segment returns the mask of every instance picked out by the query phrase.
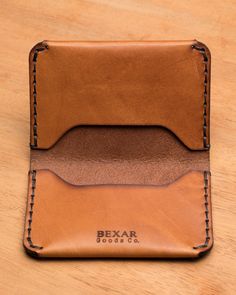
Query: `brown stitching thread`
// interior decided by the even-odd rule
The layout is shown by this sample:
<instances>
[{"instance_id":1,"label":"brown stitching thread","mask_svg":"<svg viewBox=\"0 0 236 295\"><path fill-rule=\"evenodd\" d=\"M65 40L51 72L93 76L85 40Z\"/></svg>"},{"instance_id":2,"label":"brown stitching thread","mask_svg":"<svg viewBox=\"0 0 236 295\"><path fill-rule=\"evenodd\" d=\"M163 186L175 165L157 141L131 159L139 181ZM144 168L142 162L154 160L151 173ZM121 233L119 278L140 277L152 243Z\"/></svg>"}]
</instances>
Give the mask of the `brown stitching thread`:
<instances>
[{"instance_id":1,"label":"brown stitching thread","mask_svg":"<svg viewBox=\"0 0 236 295\"><path fill-rule=\"evenodd\" d=\"M206 236L204 244L203 244L193 247L193 249L198 249L208 247L208 244L210 239L209 230L210 230L209 225L209 211L208 194L208 182L209 184L208 176L208 172L206 171L204 171L204 192L205 204L204 202L205 208L205 230Z\"/></svg>"},{"instance_id":2,"label":"brown stitching thread","mask_svg":"<svg viewBox=\"0 0 236 295\"><path fill-rule=\"evenodd\" d=\"M208 78L208 57L206 53L206 49L204 47L200 47L194 44L193 46L192 44L192 48L197 50L202 54L203 58L203 62L205 66L204 73L204 94L203 113L203 144L205 149L209 149L210 145L207 142L207 98Z\"/></svg>"},{"instance_id":3,"label":"brown stitching thread","mask_svg":"<svg viewBox=\"0 0 236 295\"><path fill-rule=\"evenodd\" d=\"M31 248L38 249L43 249L43 247L39 246L33 244L31 236L32 226L31 228L32 224L33 211L34 203L35 194L36 182L36 170L32 170L34 171L31 171L32 177L32 185L31 198L29 206L29 212L28 227L27 229L28 233L27 240Z\"/></svg>"},{"instance_id":4,"label":"brown stitching thread","mask_svg":"<svg viewBox=\"0 0 236 295\"><path fill-rule=\"evenodd\" d=\"M48 47L46 44L41 47L36 48L34 52L32 61L33 63L33 139L34 143L32 145L31 143L31 148L33 148L37 147L38 134L37 133L37 97L36 78L36 66L38 55L39 52L44 50L49 48Z\"/></svg>"}]
</instances>

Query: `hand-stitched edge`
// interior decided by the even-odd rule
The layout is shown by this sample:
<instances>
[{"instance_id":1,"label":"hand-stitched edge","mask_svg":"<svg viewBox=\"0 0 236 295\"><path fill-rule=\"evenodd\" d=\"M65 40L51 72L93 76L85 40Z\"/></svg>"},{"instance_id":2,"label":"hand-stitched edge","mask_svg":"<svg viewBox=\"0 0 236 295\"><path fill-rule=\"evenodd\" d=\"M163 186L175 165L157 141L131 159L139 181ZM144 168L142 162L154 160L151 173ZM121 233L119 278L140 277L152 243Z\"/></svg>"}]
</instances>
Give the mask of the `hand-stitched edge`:
<instances>
[{"instance_id":1,"label":"hand-stitched edge","mask_svg":"<svg viewBox=\"0 0 236 295\"><path fill-rule=\"evenodd\" d=\"M205 203L204 201L205 209L205 240L204 244L201 244L197 246L194 246L193 249L199 249L208 247L210 239L209 230L210 232L209 221L210 223L209 216L209 198L208 194L209 186L209 181L208 176L209 172L205 171L204 172L204 197Z\"/></svg>"},{"instance_id":2,"label":"hand-stitched edge","mask_svg":"<svg viewBox=\"0 0 236 295\"><path fill-rule=\"evenodd\" d=\"M33 120L32 124L33 130L32 134L33 136L33 145L32 143L30 144L31 148L36 148L38 144L37 122L37 91L36 68L37 60L39 52L44 51L42 50L48 49L48 45L43 42L41 42L34 47L32 55L32 60L29 61L33 63L33 69L31 74L33 75L31 84L32 86L31 91L31 95L33 95L33 102L31 108L32 106L33 110L31 114L31 116L33 112ZM31 54L30 57L31 59Z\"/></svg>"},{"instance_id":3,"label":"hand-stitched edge","mask_svg":"<svg viewBox=\"0 0 236 295\"><path fill-rule=\"evenodd\" d=\"M205 49L201 43L192 45L192 48L197 50L201 53L203 57L204 69L204 91L203 95L204 99L203 106L203 147L208 150L210 147L210 146L207 136L207 127L208 129L207 122L207 110L208 106L207 103L208 91L209 75L208 77L209 71L209 59Z\"/></svg>"},{"instance_id":4,"label":"hand-stitched edge","mask_svg":"<svg viewBox=\"0 0 236 295\"><path fill-rule=\"evenodd\" d=\"M36 170L33 170L31 171L30 172L32 176L31 181L32 184L31 187L30 203L28 205L29 211L28 224L27 233L28 231L27 239L29 246L32 248L40 250L44 248L41 246L35 245L32 240L31 233L32 229L33 213L34 201L35 197L36 179Z\"/></svg>"}]
</instances>

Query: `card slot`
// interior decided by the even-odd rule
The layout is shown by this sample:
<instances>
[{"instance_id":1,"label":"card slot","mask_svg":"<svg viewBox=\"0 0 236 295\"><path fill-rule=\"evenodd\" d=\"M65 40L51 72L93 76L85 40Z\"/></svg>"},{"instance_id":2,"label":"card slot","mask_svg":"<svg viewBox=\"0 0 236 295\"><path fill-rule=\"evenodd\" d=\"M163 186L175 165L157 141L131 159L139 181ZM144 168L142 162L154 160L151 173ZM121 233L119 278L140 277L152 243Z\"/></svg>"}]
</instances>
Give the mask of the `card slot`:
<instances>
[{"instance_id":1,"label":"card slot","mask_svg":"<svg viewBox=\"0 0 236 295\"><path fill-rule=\"evenodd\" d=\"M210 52L204 44L194 41L170 41L166 42L82 42L68 43L54 42L44 42L34 47L30 54L31 129L31 148L49 149L65 132L78 125L126 125L163 126L174 132L182 142L192 150L209 149L209 96Z\"/></svg>"},{"instance_id":2,"label":"card slot","mask_svg":"<svg viewBox=\"0 0 236 295\"><path fill-rule=\"evenodd\" d=\"M210 249L212 245L211 206L210 197L210 176L208 172L193 171L183 176L173 183L165 186L122 185L74 186L65 182L53 173L47 170L34 170L29 173L29 191L24 242L25 247L30 254L42 257L197 257ZM206 215L206 202L208 211Z\"/></svg>"}]
</instances>

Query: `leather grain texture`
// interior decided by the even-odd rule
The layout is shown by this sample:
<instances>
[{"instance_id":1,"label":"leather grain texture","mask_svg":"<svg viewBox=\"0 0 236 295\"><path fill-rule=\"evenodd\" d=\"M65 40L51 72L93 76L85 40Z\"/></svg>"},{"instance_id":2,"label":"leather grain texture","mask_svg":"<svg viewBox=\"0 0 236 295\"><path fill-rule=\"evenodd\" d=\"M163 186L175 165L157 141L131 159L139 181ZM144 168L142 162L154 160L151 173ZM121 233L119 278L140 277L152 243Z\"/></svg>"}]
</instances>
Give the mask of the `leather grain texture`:
<instances>
[{"instance_id":1,"label":"leather grain texture","mask_svg":"<svg viewBox=\"0 0 236 295\"><path fill-rule=\"evenodd\" d=\"M166 129L158 127L89 127L80 126L71 130L67 133L51 148L47 150L33 149L31 152L31 170L49 169L67 182L77 185L110 184L130 184L161 185L170 183L192 170L205 171L209 171L209 151L197 151L193 152L181 143L171 132Z\"/></svg>"},{"instance_id":2,"label":"leather grain texture","mask_svg":"<svg viewBox=\"0 0 236 295\"><path fill-rule=\"evenodd\" d=\"M24 236L24 247L29 254L40 257L165 257L171 258L198 257L210 250L213 244L209 151L210 145L210 51L205 45L197 41L110 42L58 42L46 41L36 45L30 52L30 84L31 128L30 134L31 156L26 217Z\"/></svg>"}]
</instances>

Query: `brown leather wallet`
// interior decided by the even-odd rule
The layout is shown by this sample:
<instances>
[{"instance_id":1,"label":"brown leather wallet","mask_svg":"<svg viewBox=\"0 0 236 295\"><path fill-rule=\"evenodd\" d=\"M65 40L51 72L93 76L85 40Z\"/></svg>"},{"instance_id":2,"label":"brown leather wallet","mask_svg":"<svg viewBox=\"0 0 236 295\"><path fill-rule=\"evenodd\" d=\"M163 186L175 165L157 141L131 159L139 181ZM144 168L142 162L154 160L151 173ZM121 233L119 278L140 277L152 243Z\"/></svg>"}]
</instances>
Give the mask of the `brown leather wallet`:
<instances>
[{"instance_id":1,"label":"brown leather wallet","mask_svg":"<svg viewBox=\"0 0 236 295\"><path fill-rule=\"evenodd\" d=\"M56 42L46 41L36 45L30 52L30 100L31 118L30 129L31 163L29 175L28 198L24 238L24 246L29 254L39 257L199 257L213 246L211 207L209 155L210 139L210 51L205 45L197 41L107 42Z\"/></svg>"}]
</instances>

